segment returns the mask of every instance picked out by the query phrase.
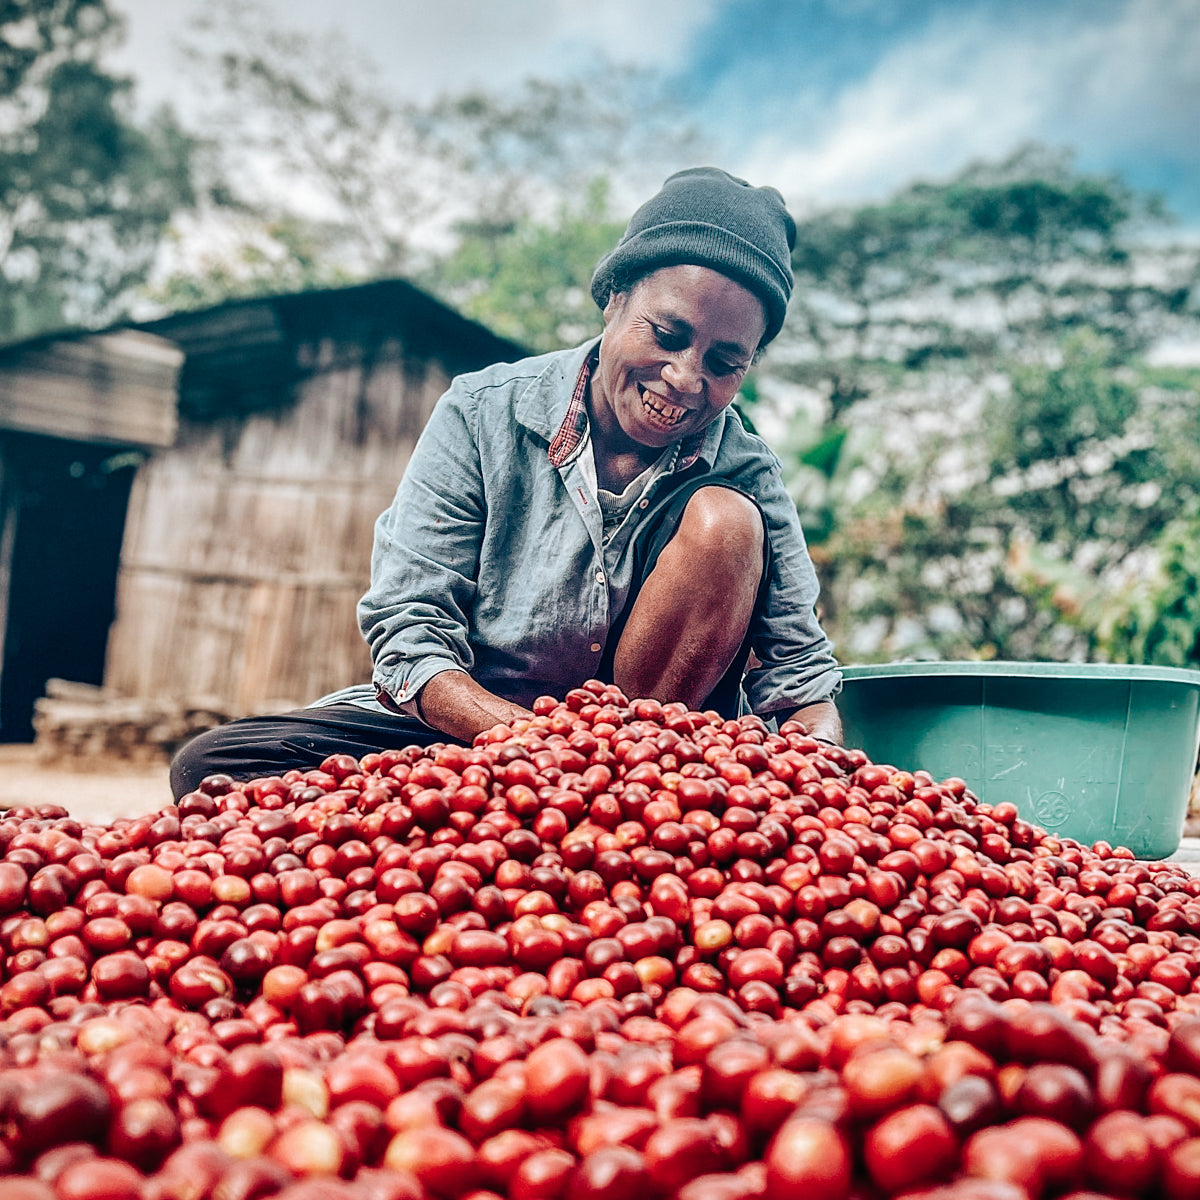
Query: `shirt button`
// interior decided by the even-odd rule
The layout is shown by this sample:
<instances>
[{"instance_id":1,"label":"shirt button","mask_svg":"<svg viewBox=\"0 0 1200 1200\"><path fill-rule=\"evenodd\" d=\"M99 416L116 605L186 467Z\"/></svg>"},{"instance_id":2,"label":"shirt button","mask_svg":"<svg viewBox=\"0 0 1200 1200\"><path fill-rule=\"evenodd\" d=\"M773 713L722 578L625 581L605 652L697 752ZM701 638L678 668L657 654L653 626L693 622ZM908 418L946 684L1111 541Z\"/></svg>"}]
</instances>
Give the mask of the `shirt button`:
<instances>
[{"instance_id":1,"label":"shirt button","mask_svg":"<svg viewBox=\"0 0 1200 1200\"><path fill-rule=\"evenodd\" d=\"M595 578L597 583L602 584L605 582L605 573L601 570L597 570Z\"/></svg>"},{"instance_id":2,"label":"shirt button","mask_svg":"<svg viewBox=\"0 0 1200 1200\"><path fill-rule=\"evenodd\" d=\"M597 642L593 642L590 647L591 652L595 653L599 653L602 649L601 644Z\"/></svg>"},{"instance_id":3,"label":"shirt button","mask_svg":"<svg viewBox=\"0 0 1200 1200\"><path fill-rule=\"evenodd\" d=\"M644 498L639 501L639 508L643 509L647 508L649 504L649 500Z\"/></svg>"}]
</instances>

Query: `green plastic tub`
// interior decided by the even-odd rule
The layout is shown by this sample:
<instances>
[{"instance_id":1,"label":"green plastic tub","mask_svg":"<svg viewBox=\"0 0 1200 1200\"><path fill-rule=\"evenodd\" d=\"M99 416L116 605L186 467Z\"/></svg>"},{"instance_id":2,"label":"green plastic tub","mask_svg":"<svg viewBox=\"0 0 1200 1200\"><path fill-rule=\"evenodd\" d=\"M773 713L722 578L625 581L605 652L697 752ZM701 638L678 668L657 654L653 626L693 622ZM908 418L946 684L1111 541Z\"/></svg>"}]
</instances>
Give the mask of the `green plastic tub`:
<instances>
[{"instance_id":1,"label":"green plastic tub","mask_svg":"<svg viewBox=\"0 0 1200 1200\"><path fill-rule=\"evenodd\" d=\"M923 769L940 779L958 775L986 803L1014 802L1022 817L1053 833L1090 844L1099 840L1127 847L1142 859L1161 859L1179 849L1200 738L1200 671L1128 665L997 662L922 662L846 667L840 704L848 746L862 748L873 761L908 770Z\"/></svg>"}]
</instances>

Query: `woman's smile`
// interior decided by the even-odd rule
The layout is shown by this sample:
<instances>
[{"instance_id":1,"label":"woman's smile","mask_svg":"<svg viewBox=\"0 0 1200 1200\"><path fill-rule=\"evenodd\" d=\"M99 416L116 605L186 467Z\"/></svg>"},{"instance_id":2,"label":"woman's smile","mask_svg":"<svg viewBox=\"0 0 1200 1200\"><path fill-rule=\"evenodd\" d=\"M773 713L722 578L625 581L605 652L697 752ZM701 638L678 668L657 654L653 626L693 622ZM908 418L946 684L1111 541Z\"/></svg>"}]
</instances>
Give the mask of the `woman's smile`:
<instances>
[{"instance_id":1,"label":"woman's smile","mask_svg":"<svg viewBox=\"0 0 1200 1200\"><path fill-rule=\"evenodd\" d=\"M648 420L674 429L687 417L689 410L685 407L673 404L645 388L643 385L637 385L642 405Z\"/></svg>"}]
</instances>

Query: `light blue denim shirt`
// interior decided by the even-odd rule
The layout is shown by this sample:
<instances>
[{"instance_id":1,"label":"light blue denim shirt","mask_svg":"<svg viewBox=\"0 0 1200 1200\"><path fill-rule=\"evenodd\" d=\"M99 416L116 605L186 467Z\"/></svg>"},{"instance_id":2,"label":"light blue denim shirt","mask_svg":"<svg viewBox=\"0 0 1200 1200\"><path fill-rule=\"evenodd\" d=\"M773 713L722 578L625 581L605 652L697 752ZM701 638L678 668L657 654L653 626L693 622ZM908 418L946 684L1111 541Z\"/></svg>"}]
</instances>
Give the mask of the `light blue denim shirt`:
<instances>
[{"instance_id":1,"label":"light blue denim shirt","mask_svg":"<svg viewBox=\"0 0 1200 1200\"><path fill-rule=\"evenodd\" d=\"M761 439L746 431L736 413L726 409L700 436L691 453L668 456L631 513L606 543L586 437L563 437L580 370L597 343L591 344L459 376L440 399L411 457L391 506L376 522L370 587L358 606L359 623L373 655L373 684L348 688L321 698L316 705L348 702L385 712L374 694L379 688L408 713L424 683L445 670L462 670L494 694L526 706L540 695L562 696L596 674L610 626L623 608L633 582L632 531L670 497L673 487L700 474L729 482L758 499L765 517L773 555L765 608L752 640L758 665L743 684L750 710L766 716L832 698L842 681L831 647L813 614L819 588L793 503L783 486L778 459Z\"/></svg>"}]
</instances>

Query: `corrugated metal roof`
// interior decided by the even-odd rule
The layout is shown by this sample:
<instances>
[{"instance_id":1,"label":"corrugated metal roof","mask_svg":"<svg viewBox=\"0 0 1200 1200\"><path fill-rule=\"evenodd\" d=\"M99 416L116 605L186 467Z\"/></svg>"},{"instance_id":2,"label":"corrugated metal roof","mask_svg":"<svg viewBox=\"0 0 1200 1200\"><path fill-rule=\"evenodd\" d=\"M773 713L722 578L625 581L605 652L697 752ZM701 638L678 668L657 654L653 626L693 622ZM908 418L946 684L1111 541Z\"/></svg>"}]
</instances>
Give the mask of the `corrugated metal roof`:
<instances>
[{"instance_id":1,"label":"corrugated metal roof","mask_svg":"<svg viewBox=\"0 0 1200 1200\"><path fill-rule=\"evenodd\" d=\"M184 354L178 381L179 414L199 420L266 409L286 403L292 383L322 366L318 357L301 349L319 343L335 347L338 355L368 358L385 340L399 340L409 354L438 360L451 375L494 362L524 357L529 351L474 322L403 279L388 279L347 287L232 300L206 309L180 312L150 321L124 323L101 331L67 330L0 347L0 426L30 428L7 417L3 379L9 379L8 396L27 390L26 371L53 372L55 359L63 359L63 370L70 374L69 362L80 359L80 346L113 345L118 335L150 334L174 344ZM112 364L107 382L92 398L93 406L107 406L123 387L136 387L137 367L122 368ZM75 417L70 428L86 430L88 419ZM73 404L87 403L87 392L79 390Z\"/></svg>"}]
</instances>

